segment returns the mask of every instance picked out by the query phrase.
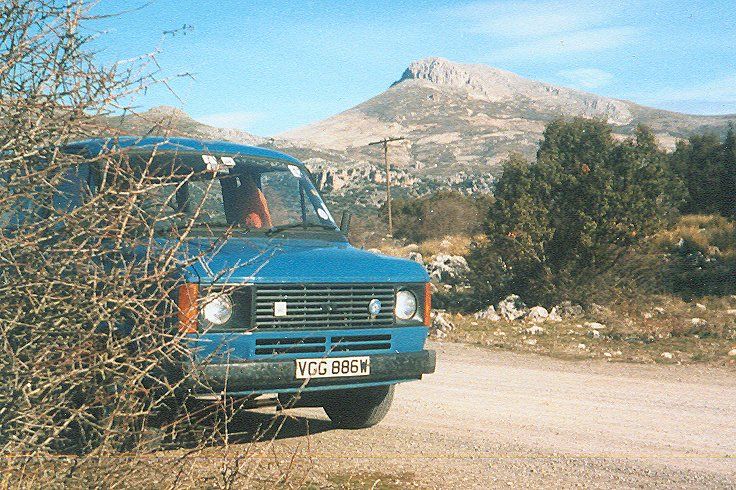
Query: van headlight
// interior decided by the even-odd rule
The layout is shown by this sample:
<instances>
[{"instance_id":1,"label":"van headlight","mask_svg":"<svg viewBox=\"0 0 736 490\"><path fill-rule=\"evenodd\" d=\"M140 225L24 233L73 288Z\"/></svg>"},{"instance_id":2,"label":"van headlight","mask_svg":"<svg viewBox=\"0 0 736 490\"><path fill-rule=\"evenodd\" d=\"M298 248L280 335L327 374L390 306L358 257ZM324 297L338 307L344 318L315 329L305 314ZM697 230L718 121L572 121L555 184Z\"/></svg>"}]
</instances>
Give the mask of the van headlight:
<instances>
[{"instance_id":1,"label":"van headlight","mask_svg":"<svg viewBox=\"0 0 736 490\"><path fill-rule=\"evenodd\" d=\"M229 296L224 294L219 294L217 295L211 295L205 298L204 298L201 310L201 314L204 320L214 325L222 325L229 321L232 316L233 310L232 302Z\"/></svg>"},{"instance_id":2,"label":"van headlight","mask_svg":"<svg viewBox=\"0 0 736 490\"><path fill-rule=\"evenodd\" d=\"M398 319L403 320L409 320L413 318L417 311L417 300L415 295L411 291L405 290L401 290L396 293L395 310L395 314Z\"/></svg>"}]
</instances>

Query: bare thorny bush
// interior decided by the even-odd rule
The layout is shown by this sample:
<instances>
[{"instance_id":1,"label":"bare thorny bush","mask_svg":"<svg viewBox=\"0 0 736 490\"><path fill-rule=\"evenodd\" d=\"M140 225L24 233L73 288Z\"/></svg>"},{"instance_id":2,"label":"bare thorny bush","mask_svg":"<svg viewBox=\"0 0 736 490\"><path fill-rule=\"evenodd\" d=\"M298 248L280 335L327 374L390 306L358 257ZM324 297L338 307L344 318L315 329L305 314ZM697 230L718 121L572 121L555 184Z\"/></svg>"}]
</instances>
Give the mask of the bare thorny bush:
<instances>
[{"instance_id":1,"label":"bare thorny bush","mask_svg":"<svg viewBox=\"0 0 736 490\"><path fill-rule=\"evenodd\" d=\"M75 469L95 460L101 475L119 478L119 462L103 458L117 451L142 451L149 445L151 429L159 435L182 420L165 418L182 380L167 378L165 367L186 356L177 327L177 310L173 292L183 266L181 250L188 234L186 225L177 240L157 241L154 231L160 216L144 208L147 193L158 191L162 184L147 165L133 170L124 154L112 151L91 159L61 150L72 141L110 133L99 121L112 111L125 111L123 101L156 80L147 68L152 59L143 58L105 68L96 63L88 43L95 37L84 29L90 18L90 5L81 0L9 0L0 9L0 217L3 231L0 235L0 389L0 473L25 475L17 484L77 481L97 485L104 480L74 480ZM96 178L97 193L71 207L63 190L85 159ZM44 458L58 459L58 454L71 455L62 473L57 466L43 464ZM238 472L229 467L222 471L230 485ZM44 469L45 474L29 472L29 468ZM171 479L178 474L167 467ZM211 424L213 438L219 429ZM205 444L206 436L194 444Z\"/></svg>"}]
</instances>

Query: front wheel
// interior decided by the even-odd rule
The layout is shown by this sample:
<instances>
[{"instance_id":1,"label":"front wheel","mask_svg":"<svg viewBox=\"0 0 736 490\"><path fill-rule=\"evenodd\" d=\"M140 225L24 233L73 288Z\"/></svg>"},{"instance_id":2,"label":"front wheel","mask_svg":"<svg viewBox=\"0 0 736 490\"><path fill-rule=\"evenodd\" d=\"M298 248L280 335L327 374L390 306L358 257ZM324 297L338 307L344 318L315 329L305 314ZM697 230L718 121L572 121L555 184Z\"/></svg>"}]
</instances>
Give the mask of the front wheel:
<instances>
[{"instance_id":1,"label":"front wheel","mask_svg":"<svg viewBox=\"0 0 736 490\"><path fill-rule=\"evenodd\" d=\"M324 410L332 422L339 428L356 429L371 427L379 423L389 411L394 395L394 385L387 385L330 392L326 394L323 403Z\"/></svg>"}]
</instances>

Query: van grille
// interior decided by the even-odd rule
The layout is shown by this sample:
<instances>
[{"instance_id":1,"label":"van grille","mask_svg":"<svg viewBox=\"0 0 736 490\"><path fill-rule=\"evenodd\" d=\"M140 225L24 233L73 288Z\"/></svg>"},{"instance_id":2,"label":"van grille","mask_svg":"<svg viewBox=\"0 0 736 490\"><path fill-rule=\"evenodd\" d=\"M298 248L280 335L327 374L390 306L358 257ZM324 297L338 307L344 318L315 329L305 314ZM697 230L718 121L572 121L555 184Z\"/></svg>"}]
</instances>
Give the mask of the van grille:
<instances>
[{"instance_id":1,"label":"van grille","mask_svg":"<svg viewBox=\"0 0 736 490\"><path fill-rule=\"evenodd\" d=\"M257 285L255 293L255 325L258 329L281 328L307 328L311 329L346 328L370 328L391 326L394 322L394 287L390 285L356 284L326 285L309 284L305 285L287 284L283 285ZM372 299L381 301L381 312L374 316L369 313L368 307ZM276 317L274 307L277 302L286 302L286 315Z\"/></svg>"}]
</instances>

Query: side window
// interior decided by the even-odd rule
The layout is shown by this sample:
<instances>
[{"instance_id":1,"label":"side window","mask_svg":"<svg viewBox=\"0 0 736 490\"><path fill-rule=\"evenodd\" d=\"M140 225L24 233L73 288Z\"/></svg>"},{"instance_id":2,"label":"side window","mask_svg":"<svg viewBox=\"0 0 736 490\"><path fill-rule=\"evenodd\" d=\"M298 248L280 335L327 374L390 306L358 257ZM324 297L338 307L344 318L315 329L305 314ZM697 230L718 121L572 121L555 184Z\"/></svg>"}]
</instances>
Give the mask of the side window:
<instances>
[{"instance_id":1,"label":"side window","mask_svg":"<svg viewBox=\"0 0 736 490\"><path fill-rule=\"evenodd\" d=\"M62 213L68 212L80 206L84 203L85 198L89 196L90 190L88 184L90 176L89 173L89 164L81 164L66 169L60 177L53 196L53 208Z\"/></svg>"},{"instance_id":2,"label":"side window","mask_svg":"<svg viewBox=\"0 0 736 490\"><path fill-rule=\"evenodd\" d=\"M198 223L205 223L211 226L228 226L224 211L222 184L221 180L208 180L192 181L188 182L188 186L187 205L186 212L191 215L196 214Z\"/></svg>"},{"instance_id":3,"label":"side window","mask_svg":"<svg viewBox=\"0 0 736 490\"><path fill-rule=\"evenodd\" d=\"M7 228L16 228L25 224L41 221L49 217L52 208L61 214L66 213L82 205L89 192L88 182L89 176L89 164L82 164L65 169L52 181L53 187L50 196L43 188L38 188L36 193L32 192L25 196L18 196L12 200L12 209L7 210L0 215L0 227ZM9 183L10 175L2 175L0 179L1 185Z\"/></svg>"}]
</instances>

